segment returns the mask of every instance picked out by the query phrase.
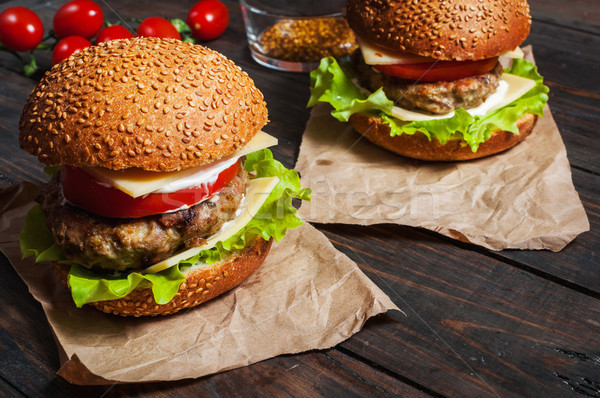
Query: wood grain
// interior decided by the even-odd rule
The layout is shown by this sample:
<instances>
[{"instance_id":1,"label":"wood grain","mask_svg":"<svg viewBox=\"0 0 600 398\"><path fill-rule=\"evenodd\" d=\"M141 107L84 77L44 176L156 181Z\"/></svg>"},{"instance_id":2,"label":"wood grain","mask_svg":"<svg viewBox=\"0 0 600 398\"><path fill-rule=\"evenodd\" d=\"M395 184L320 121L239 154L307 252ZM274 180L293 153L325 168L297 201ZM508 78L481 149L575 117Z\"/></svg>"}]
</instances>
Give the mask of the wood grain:
<instances>
[{"instance_id":1,"label":"wood grain","mask_svg":"<svg viewBox=\"0 0 600 398\"><path fill-rule=\"evenodd\" d=\"M596 34L600 34L600 9L594 1L586 0L576 0L567 2L558 0L529 0L532 18L536 21L544 22L567 27Z\"/></svg>"}]
</instances>

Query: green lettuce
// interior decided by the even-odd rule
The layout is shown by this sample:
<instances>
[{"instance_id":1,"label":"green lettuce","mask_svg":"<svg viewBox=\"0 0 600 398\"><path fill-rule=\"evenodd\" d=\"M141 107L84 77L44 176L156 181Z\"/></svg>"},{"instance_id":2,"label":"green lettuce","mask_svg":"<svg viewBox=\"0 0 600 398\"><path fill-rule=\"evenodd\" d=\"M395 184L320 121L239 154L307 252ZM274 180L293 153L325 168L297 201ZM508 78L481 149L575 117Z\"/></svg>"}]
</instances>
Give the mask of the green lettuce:
<instances>
[{"instance_id":1,"label":"green lettuce","mask_svg":"<svg viewBox=\"0 0 600 398\"><path fill-rule=\"evenodd\" d=\"M174 297L185 277L182 271L199 262L210 264L227 258L234 252L245 247L246 243L259 236L266 240L273 238L278 242L285 236L287 229L295 228L303 223L292 203L292 199L310 200L311 189L301 189L298 173L285 168L281 163L274 159L270 150L264 149L247 155L244 167L258 178L263 177L278 177L279 181L254 218L239 232L223 242L219 242L216 247L201 252L197 255L163 271L153 274L143 274L139 272L126 272L118 271L100 274L67 260L58 246L56 246L46 224L44 213L38 204L28 211L20 238L22 257L34 256L36 262L45 261L52 261L70 265L68 283L76 306L80 307L88 303L121 298L126 296L137 287L150 286L153 292L155 300L158 304L166 304Z\"/></svg>"},{"instance_id":2,"label":"green lettuce","mask_svg":"<svg viewBox=\"0 0 600 398\"><path fill-rule=\"evenodd\" d=\"M544 106L548 99L548 89L543 83L543 78L538 74L536 65L522 59L515 59L511 68L505 70L505 72L533 80L537 83L532 89L520 98L505 106L482 116L471 116L464 108L457 109L452 117L428 121L404 121L394 118L391 114L394 104L380 89L368 95L354 83L348 73L343 70L333 57L322 58L318 68L310 73L311 87L311 96L307 106L311 107L322 101L333 105L332 116L341 121L347 121L352 114L362 113L380 117L390 128L392 135L423 133L430 139L434 137L444 145L448 139L458 137L465 140L473 152L477 151L479 145L489 139L492 131L498 129L519 133L516 123L523 114L530 113L543 116Z\"/></svg>"}]
</instances>

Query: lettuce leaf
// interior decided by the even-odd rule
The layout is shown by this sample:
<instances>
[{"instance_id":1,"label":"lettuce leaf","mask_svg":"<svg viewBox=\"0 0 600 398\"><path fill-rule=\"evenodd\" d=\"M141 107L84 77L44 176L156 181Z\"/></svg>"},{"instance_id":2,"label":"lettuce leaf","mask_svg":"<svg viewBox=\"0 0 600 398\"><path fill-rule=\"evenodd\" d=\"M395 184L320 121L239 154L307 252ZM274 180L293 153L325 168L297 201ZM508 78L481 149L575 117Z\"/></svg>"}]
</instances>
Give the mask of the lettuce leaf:
<instances>
[{"instance_id":1,"label":"lettuce leaf","mask_svg":"<svg viewBox=\"0 0 600 398\"><path fill-rule=\"evenodd\" d=\"M493 130L498 129L506 130L518 134L517 122L524 113L532 113L543 117L543 108L548 99L548 89L543 83L543 78L538 74L536 65L522 59L514 59L512 67L504 71L512 74L534 80L536 84L534 88L518 99L507 105L483 116L471 116L464 108L457 109L452 117L428 121L402 121L393 117L391 111L394 104L381 89L367 96L343 70L334 58L328 57L322 59L318 68L311 72L311 96L307 106L311 107L320 102L330 103L334 109L330 113L338 120L346 122L353 113L364 113L380 117L390 128L392 136L403 134L411 135L420 132L426 135L430 140L433 136L444 145L451 138L459 137L465 140L473 152L477 151L479 145L489 139Z\"/></svg>"},{"instance_id":2,"label":"lettuce leaf","mask_svg":"<svg viewBox=\"0 0 600 398\"><path fill-rule=\"evenodd\" d=\"M155 300L159 304L166 304L174 297L185 277L182 271L198 262L209 264L225 259L237 250L242 249L246 243L259 236L266 240L273 238L278 242L285 236L287 229L295 228L303 223L292 203L292 199L310 200L311 189L302 189L297 171L287 169L279 162L274 160L270 150L264 149L246 156L245 167L250 172L255 172L257 178L275 176L279 178L279 182L253 219L239 232L225 241L218 243L216 247L201 252L197 255L163 271L153 274L130 273L118 271L100 274L84 267L66 260L59 247L55 245L47 226L44 214L40 206L36 205L28 212L20 238L21 251L24 258L33 255L36 261L54 261L70 265L68 280L73 300L78 308L88 303L125 297L138 286L151 286Z\"/></svg>"},{"instance_id":3,"label":"lettuce leaf","mask_svg":"<svg viewBox=\"0 0 600 398\"><path fill-rule=\"evenodd\" d=\"M21 253L23 259L33 255L36 262L47 261L64 261L64 257L58 246L54 245L54 241L45 221L45 217L42 209L40 205L36 205L28 212L25 219L24 226L19 236Z\"/></svg>"}]
</instances>

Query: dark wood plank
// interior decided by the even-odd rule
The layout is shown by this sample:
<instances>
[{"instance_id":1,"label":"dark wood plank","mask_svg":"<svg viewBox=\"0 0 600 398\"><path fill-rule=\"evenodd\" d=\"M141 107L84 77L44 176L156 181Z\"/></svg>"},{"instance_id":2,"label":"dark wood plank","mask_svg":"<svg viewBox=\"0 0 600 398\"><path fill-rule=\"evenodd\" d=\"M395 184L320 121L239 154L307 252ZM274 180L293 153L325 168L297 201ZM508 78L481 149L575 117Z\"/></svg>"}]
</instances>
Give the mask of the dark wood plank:
<instances>
[{"instance_id":1,"label":"dark wood plank","mask_svg":"<svg viewBox=\"0 0 600 398\"><path fill-rule=\"evenodd\" d=\"M562 0L528 0L530 7L532 18L536 21L541 21L550 22L554 24L587 31L596 34L600 34L600 9L594 0L576 0L567 2Z\"/></svg>"},{"instance_id":2,"label":"dark wood plank","mask_svg":"<svg viewBox=\"0 0 600 398\"><path fill-rule=\"evenodd\" d=\"M565 383L561 375L571 380L588 380L589 387L600 383L597 365L600 306L597 300L478 253L461 250L423 232L402 226L354 227L327 225L322 227L336 246L350 256L406 313L406 318L397 313L388 313L386 322L368 326L341 346L369 359L438 393L453 396L494 396L511 397L534 396L576 396L575 391Z\"/></svg>"},{"instance_id":3,"label":"dark wood plank","mask_svg":"<svg viewBox=\"0 0 600 398\"><path fill-rule=\"evenodd\" d=\"M22 66L16 58L6 53L0 53L0 81L2 81L2 90L0 90L0 127L3 136L0 142L0 151L3 155L0 159L0 189L13 183L25 180L39 183L46 180L46 175L42 172L42 167L34 156L26 155L20 148L18 142L18 123L22 109L30 93L45 70L51 67L51 56L49 51L36 51L36 59L40 67L40 72L31 78L25 77L22 73ZM50 29L53 15L63 2L59 1L27 0L5 2L0 5L0 11L15 5L27 7L36 12L42 20L46 31Z\"/></svg>"},{"instance_id":4,"label":"dark wood plank","mask_svg":"<svg viewBox=\"0 0 600 398\"><path fill-rule=\"evenodd\" d=\"M297 396L315 397L320 396L358 397L380 397L399 396L424 397L428 395L406 385L398 385L398 381L372 369L335 350L327 350L319 354L305 353L292 356L282 356L247 367L203 378L195 382L187 381L168 383L153 383L142 385L114 385L106 396L160 396L179 397L192 396L219 397L223 396L230 397ZM356 378L360 374L370 374L369 379Z\"/></svg>"},{"instance_id":5,"label":"dark wood plank","mask_svg":"<svg viewBox=\"0 0 600 398\"><path fill-rule=\"evenodd\" d=\"M0 287L3 293L0 297L0 304L5 309L0 317L0 343L3 348L0 360L1 378L12 385L16 389L25 396L68 396L77 392L80 388L74 387L55 374L59 366L58 354L56 345L40 304L33 299L24 283L8 263L5 257L0 254L0 262L2 273L0 280ZM98 396L102 394L102 389L93 388L88 390Z\"/></svg>"},{"instance_id":6,"label":"dark wood plank","mask_svg":"<svg viewBox=\"0 0 600 398\"><path fill-rule=\"evenodd\" d=\"M42 167L34 156L26 154L19 146L18 137L19 133L18 128L18 122L23 107L31 90L33 89L35 82L17 73L8 71L4 68L0 68L0 80L3 81L3 88L0 92L0 127L2 131L3 138L0 142L0 152L6 155L0 157L0 173L4 174L8 182L13 183L17 181L26 180L37 182L45 181L46 177L42 171Z\"/></svg>"},{"instance_id":7,"label":"dark wood plank","mask_svg":"<svg viewBox=\"0 0 600 398\"><path fill-rule=\"evenodd\" d=\"M1 378L0 379L0 392L3 397L10 398L22 398L23 396L18 390Z\"/></svg>"}]
</instances>

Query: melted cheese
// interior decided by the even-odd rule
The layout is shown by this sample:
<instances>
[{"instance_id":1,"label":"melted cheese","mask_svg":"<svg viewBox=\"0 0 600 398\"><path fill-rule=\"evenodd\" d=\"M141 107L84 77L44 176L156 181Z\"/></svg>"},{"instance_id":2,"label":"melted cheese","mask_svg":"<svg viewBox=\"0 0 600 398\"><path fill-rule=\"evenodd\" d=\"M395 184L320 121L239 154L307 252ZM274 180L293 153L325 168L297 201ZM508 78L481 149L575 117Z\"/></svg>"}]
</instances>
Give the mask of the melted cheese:
<instances>
[{"instance_id":1,"label":"melted cheese","mask_svg":"<svg viewBox=\"0 0 600 398\"><path fill-rule=\"evenodd\" d=\"M509 104L522 96L535 86L535 81L507 73L503 73L500 80L499 87L494 94L490 95L481 105L475 108L467 109L467 112L474 116L478 115L481 116L487 113L500 108ZM426 121L449 118L454 115L454 110L446 114L436 115L432 115L405 109L394 105L392 111L392 115L398 119L406 121Z\"/></svg>"},{"instance_id":2,"label":"melted cheese","mask_svg":"<svg viewBox=\"0 0 600 398\"><path fill-rule=\"evenodd\" d=\"M188 259L196 255L201 251L210 249L215 246L217 242L226 240L238 232L248 224L256 214L267 198L280 180L276 177L267 177L250 180L246 197L246 206L242 208L240 214L233 220L224 224L222 228L215 234L208 239L202 246L194 247L146 268L142 273L155 273L171 267L179 263L180 261Z\"/></svg>"},{"instance_id":3,"label":"melted cheese","mask_svg":"<svg viewBox=\"0 0 600 398\"><path fill-rule=\"evenodd\" d=\"M277 145L277 139L260 130L244 147L232 154L214 163L174 172L150 172L139 169L112 170L96 167L85 168L85 171L101 181L119 189L133 197L139 197L155 191L167 192L194 186L209 182L215 178L215 173L222 171L233 163L240 157L261 149ZM185 180L185 184L177 184L177 180ZM171 184L170 188L163 189Z\"/></svg>"}]
</instances>

